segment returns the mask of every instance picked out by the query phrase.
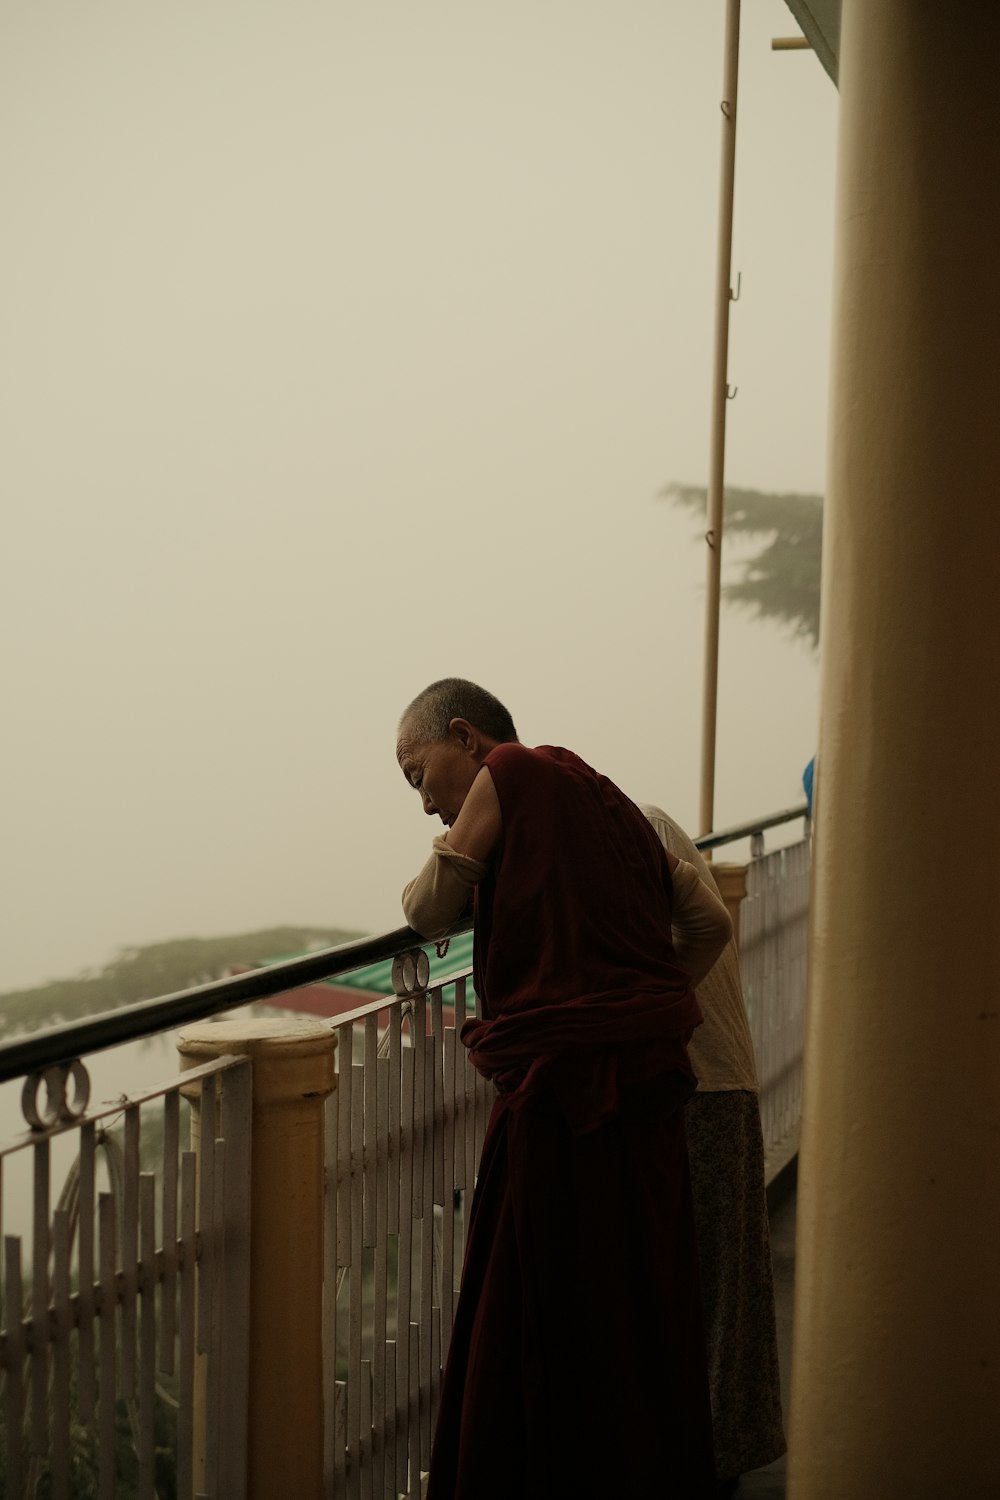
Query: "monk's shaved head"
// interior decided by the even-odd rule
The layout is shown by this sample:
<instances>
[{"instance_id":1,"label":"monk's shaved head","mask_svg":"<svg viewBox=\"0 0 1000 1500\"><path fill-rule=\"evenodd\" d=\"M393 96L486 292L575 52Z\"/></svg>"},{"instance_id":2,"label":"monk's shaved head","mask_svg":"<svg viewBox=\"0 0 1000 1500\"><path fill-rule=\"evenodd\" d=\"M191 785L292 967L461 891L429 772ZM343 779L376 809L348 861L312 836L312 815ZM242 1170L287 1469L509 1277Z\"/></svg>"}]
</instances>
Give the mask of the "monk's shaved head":
<instances>
[{"instance_id":1,"label":"monk's shaved head","mask_svg":"<svg viewBox=\"0 0 1000 1500\"><path fill-rule=\"evenodd\" d=\"M400 750L411 745L441 741L448 737L450 723L456 718L465 720L496 743L516 742L518 737L510 713L496 697L471 681L459 678L446 678L432 683L413 699L400 719L397 741Z\"/></svg>"}]
</instances>

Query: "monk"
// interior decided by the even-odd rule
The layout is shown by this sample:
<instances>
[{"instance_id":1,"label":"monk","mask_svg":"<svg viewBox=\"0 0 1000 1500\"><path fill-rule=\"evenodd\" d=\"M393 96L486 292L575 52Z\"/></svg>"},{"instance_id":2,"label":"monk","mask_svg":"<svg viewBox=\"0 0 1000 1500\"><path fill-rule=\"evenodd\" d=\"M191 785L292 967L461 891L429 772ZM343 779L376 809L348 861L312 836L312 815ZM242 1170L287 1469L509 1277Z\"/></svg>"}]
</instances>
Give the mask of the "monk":
<instances>
[{"instance_id":1,"label":"monk","mask_svg":"<svg viewBox=\"0 0 1000 1500\"><path fill-rule=\"evenodd\" d=\"M428 1500L607 1500L611 1497L703 1500L714 1492L712 1434L683 1106L695 1086L685 1044L701 1018L693 990L732 935L727 910L687 863L666 852L640 811L616 786L566 749L520 745L509 713L490 693L462 679L445 679L426 688L404 711L396 757L427 812L445 824L423 869L403 892L406 921L428 939L444 935L474 901L474 974L482 1014L462 1029L471 1062L497 1086L471 1212L464 1270L432 1457Z\"/></svg>"}]
</instances>

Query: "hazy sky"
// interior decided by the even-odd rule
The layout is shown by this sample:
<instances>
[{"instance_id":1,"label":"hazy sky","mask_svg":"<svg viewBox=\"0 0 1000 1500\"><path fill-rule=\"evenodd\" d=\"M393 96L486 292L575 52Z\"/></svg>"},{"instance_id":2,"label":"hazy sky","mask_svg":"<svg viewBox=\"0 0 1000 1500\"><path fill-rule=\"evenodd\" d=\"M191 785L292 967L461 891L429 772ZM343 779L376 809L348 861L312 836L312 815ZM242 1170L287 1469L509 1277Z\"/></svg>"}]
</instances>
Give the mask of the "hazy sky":
<instances>
[{"instance_id":1,"label":"hazy sky","mask_svg":"<svg viewBox=\"0 0 1000 1500\"><path fill-rule=\"evenodd\" d=\"M705 565L696 521L655 498L668 480L706 481L722 62L723 0L386 0L149 4L58 1L0 10L0 368L4 725L0 989L103 962L120 945L297 921L377 929L399 923L398 895L433 833L394 764L397 714L426 681L451 672L478 678L507 701L525 741L567 743L641 798L695 824ZM741 486L823 489L836 92L811 53L772 54L769 39L795 28L782 0L747 0L743 16L735 259L744 276L732 327L727 478ZM794 802L816 732L816 663L806 650L730 612L723 619L717 826Z\"/></svg>"}]
</instances>

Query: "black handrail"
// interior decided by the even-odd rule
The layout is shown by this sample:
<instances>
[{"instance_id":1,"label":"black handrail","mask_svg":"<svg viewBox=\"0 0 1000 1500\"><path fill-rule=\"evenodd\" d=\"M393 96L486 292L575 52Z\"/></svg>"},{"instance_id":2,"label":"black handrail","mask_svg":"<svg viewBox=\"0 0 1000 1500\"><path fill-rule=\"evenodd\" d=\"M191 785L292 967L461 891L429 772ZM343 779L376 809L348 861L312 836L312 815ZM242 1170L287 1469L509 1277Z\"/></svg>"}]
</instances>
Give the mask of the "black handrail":
<instances>
[{"instance_id":1,"label":"black handrail","mask_svg":"<svg viewBox=\"0 0 1000 1500\"><path fill-rule=\"evenodd\" d=\"M427 943L412 928L402 927L384 934L349 942L234 976L163 996L140 1001L75 1022L65 1023L0 1044L0 1083L113 1046L187 1024L256 1001L390 959L407 949ZM711 850L808 815L806 803L799 806L725 831L700 837L694 841L699 850ZM470 923L461 923L452 928L452 936L470 930Z\"/></svg>"},{"instance_id":2,"label":"black handrail","mask_svg":"<svg viewBox=\"0 0 1000 1500\"><path fill-rule=\"evenodd\" d=\"M0 1083L89 1053L174 1028L256 1001L382 961L426 941L411 929L403 926L383 935L356 940L174 993L137 1002L78 1021L65 1023L0 1044ZM468 925L455 930L468 930Z\"/></svg>"}]
</instances>

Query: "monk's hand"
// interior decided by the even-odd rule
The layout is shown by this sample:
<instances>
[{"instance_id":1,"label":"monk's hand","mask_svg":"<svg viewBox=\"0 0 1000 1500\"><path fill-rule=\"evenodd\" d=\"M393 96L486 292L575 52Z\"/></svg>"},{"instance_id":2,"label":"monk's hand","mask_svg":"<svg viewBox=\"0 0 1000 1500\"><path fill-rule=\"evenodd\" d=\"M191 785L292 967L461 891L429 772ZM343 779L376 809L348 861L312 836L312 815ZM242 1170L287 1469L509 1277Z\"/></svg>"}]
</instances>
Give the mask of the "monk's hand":
<instances>
[{"instance_id":1,"label":"monk's hand","mask_svg":"<svg viewBox=\"0 0 1000 1500\"><path fill-rule=\"evenodd\" d=\"M435 939L445 936L467 909L474 887L487 872L488 866L482 861L460 853L450 846L444 835L433 838L431 854L420 873L404 889L402 903L406 923L426 939Z\"/></svg>"}]
</instances>

